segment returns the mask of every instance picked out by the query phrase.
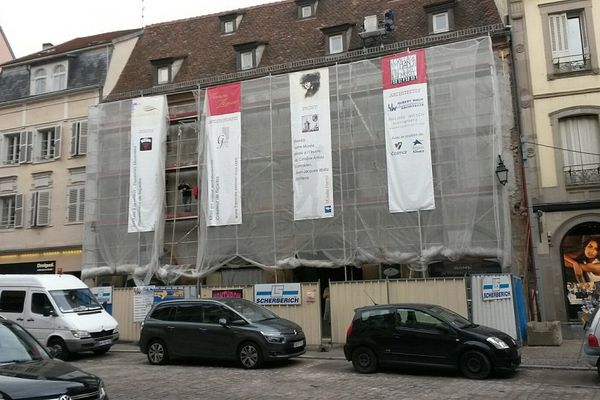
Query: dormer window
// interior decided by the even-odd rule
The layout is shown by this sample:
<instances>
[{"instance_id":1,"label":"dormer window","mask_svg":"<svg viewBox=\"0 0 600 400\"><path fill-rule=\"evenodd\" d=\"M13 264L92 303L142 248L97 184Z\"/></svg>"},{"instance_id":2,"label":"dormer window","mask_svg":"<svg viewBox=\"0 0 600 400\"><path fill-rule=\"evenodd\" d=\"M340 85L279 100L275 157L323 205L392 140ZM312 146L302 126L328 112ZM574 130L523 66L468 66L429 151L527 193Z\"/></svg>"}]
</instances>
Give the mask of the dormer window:
<instances>
[{"instance_id":1,"label":"dormer window","mask_svg":"<svg viewBox=\"0 0 600 400\"><path fill-rule=\"evenodd\" d=\"M332 55L342 53L348 51L349 43L351 32L352 25L348 24L331 27L321 29L326 37L326 54Z\"/></svg>"},{"instance_id":2,"label":"dormer window","mask_svg":"<svg viewBox=\"0 0 600 400\"><path fill-rule=\"evenodd\" d=\"M45 65L33 66L30 68L31 72L30 95L36 95L56 91L67 89L67 79L68 75L67 64L66 62L59 62Z\"/></svg>"},{"instance_id":3,"label":"dormer window","mask_svg":"<svg viewBox=\"0 0 600 400\"><path fill-rule=\"evenodd\" d=\"M316 16L316 10L318 1L314 0L296 0L298 7L298 19L304 19L311 18Z\"/></svg>"},{"instance_id":4,"label":"dormer window","mask_svg":"<svg viewBox=\"0 0 600 400\"><path fill-rule=\"evenodd\" d=\"M170 65L167 65L163 66L157 67L157 84L165 84L170 83L170 79L171 71Z\"/></svg>"},{"instance_id":5,"label":"dormer window","mask_svg":"<svg viewBox=\"0 0 600 400\"><path fill-rule=\"evenodd\" d=\"M260 63L266 44L265 42L251 42L242 44L234 45L234 49L237 54L236 61L238 71L244 71L249 70L257 67Z\"/></svg>"},{"instance_id":6,"label":"dormer window","mask_svg":"<svg viewBox=\"0 0 600 400\"><path fill-rule=\"evenodd\" d=\"M456 4L456 0L446 0L424 6L424 9L428 16L428 25L430 34L438 34L448 32L454 29L454 8Z\"/></svg>"},{"instance_id":7,"label":"dormer window","mask_svg":"<svg viewBox=\"0 0 600 400\"><path fill-rule=\"evenodd\" d=\"M154 69L153 74L153 85L160 85L172 83L184 60L186 56L181 56L179 57L172 57L154 60L151 60Z\"/></svg>"},{"instance_id":8,"label":"dormer window","mask_svg":"<svg viewBox=\"0 0 600 400\"><path fill-rule=\"evenodd\" d=\"M219 17L220 19L220 30L222 34L231 34L237 31L242 19L243 15L241 14L228 14Z\"/></svg>"}]
</instances>

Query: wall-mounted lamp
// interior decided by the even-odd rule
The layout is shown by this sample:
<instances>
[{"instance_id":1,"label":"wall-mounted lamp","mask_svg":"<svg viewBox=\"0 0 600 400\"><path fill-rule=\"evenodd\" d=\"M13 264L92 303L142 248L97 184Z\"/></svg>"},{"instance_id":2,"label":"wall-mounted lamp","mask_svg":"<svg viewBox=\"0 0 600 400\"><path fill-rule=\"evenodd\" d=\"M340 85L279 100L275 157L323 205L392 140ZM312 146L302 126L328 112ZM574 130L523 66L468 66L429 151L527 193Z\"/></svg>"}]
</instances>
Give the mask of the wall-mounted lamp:
<instances>
[{"instance_id":1,"label":"wall-mounted lamp","mask_svg":"<svg viewBox=\"0 0 600 400\"><path fill-rule=\"evenodd\" d=\"M504 186L508 181L508 170L503 162L503 161L500 155L498 155L498 164L495 173L500 184Z\"/></svg>"}]
</instances>

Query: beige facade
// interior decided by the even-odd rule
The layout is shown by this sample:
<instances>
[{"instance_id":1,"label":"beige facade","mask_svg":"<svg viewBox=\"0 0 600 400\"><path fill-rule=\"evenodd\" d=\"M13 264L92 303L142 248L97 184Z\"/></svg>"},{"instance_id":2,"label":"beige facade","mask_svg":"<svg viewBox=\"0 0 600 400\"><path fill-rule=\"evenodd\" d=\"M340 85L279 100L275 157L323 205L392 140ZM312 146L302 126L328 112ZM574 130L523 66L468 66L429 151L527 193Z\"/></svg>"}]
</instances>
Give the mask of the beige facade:
<instances>
[{"instance_id":1,"label":"beige facade","mask_svg":"<svg viewBox=\"0 0 600 400\"><path fill-rule=\"evenodd\" d=\"M586 236L600 234L600 30L600 4L595 0L508 0L511 19L515 65L517 73L521 130L523 134L523 154L526 172L532 247L537 282L539 314L533 316L542 319L578 322L584 299L568 300L569 268L564 266L563 255L569 251L565 243L580 241Z\"/></svg>"}]
</instances>

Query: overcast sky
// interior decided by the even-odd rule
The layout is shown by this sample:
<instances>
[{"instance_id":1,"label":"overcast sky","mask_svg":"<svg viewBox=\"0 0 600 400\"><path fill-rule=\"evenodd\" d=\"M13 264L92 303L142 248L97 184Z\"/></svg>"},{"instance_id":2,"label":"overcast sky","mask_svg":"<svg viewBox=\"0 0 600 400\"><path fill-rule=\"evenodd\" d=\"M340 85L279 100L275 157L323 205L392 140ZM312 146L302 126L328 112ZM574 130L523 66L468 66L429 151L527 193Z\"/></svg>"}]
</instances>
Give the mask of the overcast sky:
<instances>
[{"instance_id":1,"label":"overcast sky","mask_svg":"<svg viewBox=\"0 0 600 400\"><path fill-rule=\"evenodd\" d=\"M277 0L94 0L0 0L0 24L10 44L14 54L18 58L42 50L42 44L47 42L57 45L75 38L124 29L138 28L142 26L142 3L144 7L144 25L203 15L261 4L277 2Z\"/></svg>"}]
</instances>

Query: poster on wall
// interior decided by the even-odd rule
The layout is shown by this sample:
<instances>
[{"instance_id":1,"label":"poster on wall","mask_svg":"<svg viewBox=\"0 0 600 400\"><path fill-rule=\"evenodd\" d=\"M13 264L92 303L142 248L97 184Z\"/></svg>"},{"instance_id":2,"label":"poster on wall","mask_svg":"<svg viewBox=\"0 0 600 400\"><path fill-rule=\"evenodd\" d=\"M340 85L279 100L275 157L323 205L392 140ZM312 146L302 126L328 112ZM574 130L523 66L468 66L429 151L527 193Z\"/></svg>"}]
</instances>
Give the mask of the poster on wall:
<instances>
[{"instance_id":1,"label":"poster on wall","mask_svg":"<svg viewBox=\"0 0 600 400\"><path fill-rule=\"evenodd\" d=\"M254 294L256 304L271 305L298 305L302 304L301 297L300 283L278 283L274 284L255 284L254 287L255 291Z\"/></svg>"},{"instance_id":2,"label":"poster on wall","mask_svg":"<svg viewBox=\"0 0 600 400\"><path fill-rule=\"evenodd\" d=\"M138 287L133 287L133 318L134 322L139 322L143 321L148 313L152 307L154 302L154 286L142 286Z\"/></svg>"},{"instance_id":3,"label":"poster on wall","mask_svg":"<svg viewBox=\"0 0 600 400\"><path fill-rule=\"evenodd\" d=\"M208 193L208 205L207 226L236 225L242 223L241 200L241 83L236 83L206 89L206 103L207 107L206 130Z\"/></svg>"},{"instance_id":4,"label":"poster on wall","mask_svg":"<svg viewBox=\"0 0 600 400\"><path fill-rule=\"evenodd\" d=\"M239 298L239 299L243 298L243 289L212 289L211 293L213 298Z\"/></svg>"},{"instance_id":5,"label":"poster on wall","mask_svg":"<svg viewBox=\"0 0 600 400\"><path fill-rule=\"evenodd\" d=\"M393 213L435 209L432 167L429 116L425 53L424 49L382 58L382 70L385 129L389 211Z\"/></svg>"},{"instance_id":6,"label":"poster on wall","mask_svg":"<svg viewBox=\"0 0 600 400\"><path fill-rule=\"evenodd\" d=\"M321 69L306 71L290 74L289 78L290 90L290 105L293 169L294 220L329 218L334 217L331 136L330 108L329 93L329 71L326 67Z\"/></svg>"},{"instance_id":7,"label":"poster on wall","mask_svg":"<svg viewBox=\"0 0 600 400\"><path fill-rule=\"evenodd\" d=\"M166 150L166 137L168 124L167 113L168 108L165 96L158 96L154 97L144 97L132 100L130 162L130 185L128 217L128 233L153 231L162 214L165 188L165 173L164 162Z\"/></svg>"},{"instance_id":8,"label":"poster on wall","mask_svg":"<svg viewBox=\"0 0 600 400\"><path fill-rule=\"evenodd\" d=\"M600 256L599 252L600 240L600 232L597 234L570 234L566 235L561 244L561 251L563 263L563 269L565 281L565 290L567 298L568 310L570 318L581 318L585 319L598 305L598 300L600 296Z\"/></svg>"}]
</instances>

